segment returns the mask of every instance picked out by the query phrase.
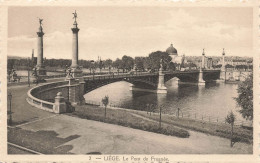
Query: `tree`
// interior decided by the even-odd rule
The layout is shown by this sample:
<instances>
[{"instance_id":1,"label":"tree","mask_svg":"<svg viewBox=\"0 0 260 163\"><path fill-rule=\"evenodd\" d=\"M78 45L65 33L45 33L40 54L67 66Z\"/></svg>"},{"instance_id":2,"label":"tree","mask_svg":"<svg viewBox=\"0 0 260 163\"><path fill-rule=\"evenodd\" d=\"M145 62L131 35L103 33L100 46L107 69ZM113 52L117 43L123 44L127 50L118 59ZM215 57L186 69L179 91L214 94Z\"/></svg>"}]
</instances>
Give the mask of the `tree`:
<instances>
[{"instance_id":1,"label":"tree","mask_svg":"<svg viewBox=\"0 0 260 163\"><path fill-rule=\"evenodd\" d=\"M174 71L176 70L176 64L172 62L169 63L169 68L168 66L169 70Z\"/></svg>"},{"instance_id":2,"label":"tree","mask_svg":"<svg viewBox=\"0 0 260 163\"><path fill-rule=\"evenodd\" d=\"M102 99L102 102L105 107L105 119L106 117L106 109L109 102L109 98L110 97L106 96Z\"/></svg>"},{"instance_id":3,"label":"tree","mask_svg":"<svg viewBox=\"0 0 260 163\"><path fill-rule=\"evenodd\" d=\"M246 81L241 82L238 86L237 93L238 91L238 96L239 97L235 98L237 105L241 107L241 110L238 111L242 114L242 117L248 120L252 120L253 118L253 74L251 74L244 80Z\"/></svg>"},{"instance_id":4,"label":"tree","mask_svg":"<svg viewBox=\"0 0 260 163\"><path fill-rule=\"evenodd\" d=\"M122 58L122 65L123 71L124 73L126 69L128 71L131 70L133 67L134 63L134 59L132 57L124 55Z\"/></svg>"},{"instance_id":5,"label":"tree","mask_svg":"<svg viewBox=\"0 0 260 163\"><path fill-rule=\"evenodd\" d=\"M155 70L159 70L160 66L160 61L162 58L163 64L163 70L166 70L169 66L169 64L172 58L170 57L168 53L160 51L155 51L157 52L153 52L149 54L150 65L151 69Z\"/></svg>"},{"instance_id":6,"label":"tree","mask_svg":"<svg viewBox=\"0 0 260 163\"><path fill-rule=\"evenodd\" d=\"M135 57L135 62L137 70L142 71L144 71L144 65L145 57Z\"/></svg>"},{"instance_id":7,"label":"tree","mask_svg":"<svg viewBox=\"0 0 260 163\"><path fill-rule=\"evenodd\" d=\"M227 117L225 119L226 122L231 125L231 140L230 147L233 147L233 140L232 142L233 138L233 128L235 120L235 116L232 111L227 115Z\"/></svg>"},{"instance_id":8,"label":"tree","mask_svg":"<svg viewBox=\"0 0 260 163\"><path fill-rule=\"evenodd\" d=\"M123 68L122 67L122 59L121 61L118 57L112 64L113 67L117 69Z\"/></svg>"},{"instance_id":9,"label":"tree","mask_svg":"<svg viewBox=\"0 0 260 163\"><path fill-rule=\"evenodd\" d=\"M104 66L108 68L112 66L112 60L110 59L106 59L104 62Z\"/></svg>"}]
</instances>

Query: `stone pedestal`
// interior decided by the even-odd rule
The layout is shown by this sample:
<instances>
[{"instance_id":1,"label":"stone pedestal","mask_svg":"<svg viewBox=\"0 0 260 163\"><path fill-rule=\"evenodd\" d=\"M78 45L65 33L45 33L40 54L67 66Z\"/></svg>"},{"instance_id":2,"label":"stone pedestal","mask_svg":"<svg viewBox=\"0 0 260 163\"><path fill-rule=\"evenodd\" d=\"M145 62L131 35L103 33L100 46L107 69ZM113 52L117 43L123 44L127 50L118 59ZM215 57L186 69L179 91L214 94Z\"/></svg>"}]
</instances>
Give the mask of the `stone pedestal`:
<instances>
[{"instance_id":1,"label":"stone pedestal","mask_svg":"<svg viewBox=\"0 0 260 163\"><path fill-rule=\"evenodd\" d=\"M163 75L162 70L160 70L159 73L158 85L157 89L157 93L167 93L167 88L165 87L164 80L164 73Z\"/></svg>"},{"instance_id":2,"label":"stone pedestal","mask_svg":"<svg viewBox=\"0 0 260 163\"><path fill-rule=\"evenodd\" d=\"M205 85L205 81L203 79L203 73L202 69L200 69L198 81L198 85Z\"/></svg>"},{"instance_id":3,"label":"stone pedestal","mask_svg":"<svg viewBox=\"0 0 260 163\"><path fill-rule=\"evenodd\" d=\"M83 71L81 69L77 68L72 68L72 71L71 71L73 78L82 78L83 76Z\"/></svg>"},{"instance_id":4,"label":"stone pedestal","mask_svg":"<svg viewBox=\"0 0 260 163\"><path fill-rule=\"evenodd\" d=\"M129 90L133 90L134 85L132 84L129 85Z\"/></svg>"},{"instance_id":5,"label":"stone pedestal","mask_svg":"<svg viewBox=\"0 0 260 163\"><path fill-rule=\"evenodd\" d=\"M63 97L61 92L58 92L56 98L55 96L55 100L54 113L59 113L57 114L65 113L66 111L66 105L64 97Z\"/></svg>"},{"instance_id":6,"label":"stone pedestal","mask_svg":"<svg viewBox=\"0 0 260 163\"><path fill-rule=\"evenodd\" d=\"M220 74L220 80L225 81L226 79L226 73L225 69L221 69Z\"/></svg>"},{"instance_id":7,"label":"stone pedestal","mask_svg":"<svg viewBox=\"0 0 260 163\"><path fill-rule=\"evenodd\" d=\"M180 79L176 78L178 79L175 79L176 84L179 85L179 83L181 83Z\"/></svg>"},{"instance_id":8,"label":"stone pedestal","mask_svg":"<svg viewBox=\"0 0 260 163\"><path fill-rule=\"evenodd\" d=\"M72 105L80 105L85 103L84 94L84 84L85 84L84 82L80 82L79 79L71 78L66 79L69 81L68 88L69 86L69 98L68 98Z\"/></svg>"}]
</instances>

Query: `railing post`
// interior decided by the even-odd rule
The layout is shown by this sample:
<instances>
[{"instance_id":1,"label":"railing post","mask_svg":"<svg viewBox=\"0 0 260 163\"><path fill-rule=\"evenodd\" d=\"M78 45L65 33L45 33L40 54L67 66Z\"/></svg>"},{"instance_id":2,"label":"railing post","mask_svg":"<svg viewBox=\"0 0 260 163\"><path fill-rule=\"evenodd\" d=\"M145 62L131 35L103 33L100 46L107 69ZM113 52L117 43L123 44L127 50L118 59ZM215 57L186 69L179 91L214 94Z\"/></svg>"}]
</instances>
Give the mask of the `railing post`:
<instances>
[{"instance_id":1,"label":"railing post","mask_svg":"<svg viewBox=\"0 0 260 163\"><path fill-rule=\"evenodd\" d=\"M61 92L58 92L56 98L55 96L54 111L56 113L60 113L58 114L62 113L65 113L66 111L66 104L64 98L65 97L63 97Z\"/></svg>"}]
</instances>

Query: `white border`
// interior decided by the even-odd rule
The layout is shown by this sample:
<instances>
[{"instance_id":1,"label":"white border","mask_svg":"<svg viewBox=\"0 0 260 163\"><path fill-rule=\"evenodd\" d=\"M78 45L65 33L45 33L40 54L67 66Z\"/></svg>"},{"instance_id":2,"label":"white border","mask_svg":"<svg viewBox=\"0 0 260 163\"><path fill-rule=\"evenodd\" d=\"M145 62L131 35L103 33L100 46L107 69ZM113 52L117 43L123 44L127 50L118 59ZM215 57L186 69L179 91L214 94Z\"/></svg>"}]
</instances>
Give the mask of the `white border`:
<instances>
[{"instance_id":1,"label":"white border","mask_svg":"<svg viewBox=\"0 0 260 163\"><path fill-rule=\"evenodd\" d=\"M198 1L192 0L187 1L183 0L128 0L123 1L115 0L107 1L109 0L86 0L88 1L80 0L58 0L56 1L52 0L24 1L26 0L15 1L7 0L9 1L0 0L0 55L0 69L1 75L0 79L1 83L0 88L1 91L0 112L0 162L26 161L46 161L51 162L58 161L75 162L82 161L86 162L88 159L88 155L45 155L41 156L27 155L7 155L7 130L6 121L7 117L6 113L7 99L6 95L7 93L6 67L7 55L7 36L8 6L80 6L131 6L163 6L186 7L236 7L254 7L254 81L254 134L253 155L219 155L221 154L207 155L203 154L199 155L190 155L186 154L178 155L166 155L170 160L170 162L175 161L182 161L199 162L203 161L218 162L260 162L259 157L259 123L258 119L260 115L259 110L259 52L257 47L259 46L258 37L260 36L258 32L259 24L259 9L257 0L230 0L225 1L221 0L202 0ZM134 155L142 157L143 155Z\"/></svg>"}]
</instances>

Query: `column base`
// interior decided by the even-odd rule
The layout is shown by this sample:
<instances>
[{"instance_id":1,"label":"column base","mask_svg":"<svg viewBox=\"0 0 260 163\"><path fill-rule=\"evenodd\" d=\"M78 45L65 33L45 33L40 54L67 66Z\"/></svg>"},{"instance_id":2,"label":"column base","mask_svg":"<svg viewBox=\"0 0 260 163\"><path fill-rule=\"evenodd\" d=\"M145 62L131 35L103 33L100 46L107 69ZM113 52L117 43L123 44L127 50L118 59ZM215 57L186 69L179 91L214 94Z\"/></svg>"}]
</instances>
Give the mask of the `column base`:
<instances>
[{"instance_id":1,"label":"column base","mask_svg":"<svg viewBox=\"0 0 260 163\"><path fill-rule=\"evenodd\" d=\"M77 68L72 68L71 72L73 77L75 78L79 78L83 76L83 71L81 69Z\"/></svg>"},{"instance_id":2,"label":"column base","mask_svg":"<svg viewBox=\"0 0 260 163\"><path fill-rule=\"evenodd\" d=\"M44 66L36 66L37 75L40 76L46 76L47 75L46 70Z\"/></svg>"},{"instance_id":3,"label":"column base","mask_svg":"<svg viewBox=\"0 0 260 163\"><path fill-rule=\"evenodd\" d=\"M134 90L134 85L132 84L129 85L129 90L132 90L130 91Z\"/></svg>"},{"instance_id":4,"label":"column base","mask_svg":"<svg viewBox=\"0 0 260 163\"><path fill-rule=\"evenodd\" d=\"M198 80L198 85L203 85L201 86L205 85L205 81L204 80L200 80L199 82Z\"/></svg>"},{"instance_id":5,"label":"column base","mask_svg":"<svg viewBox=\"0 0 260 163\"><path fill-rule=\"evenodd\" d=\"M216 82L219 83L224 83L226 81L223 79L217 79Z\"/></svg>"},{"instance_id":6,"label":"column base","mask_svg":"<svg viewBox=\"0 0 260 163\"><path fill-rule=\"evenodd\" d=\"M160 87L157 88L157 93L167 93L167 88L164 86Z\"/></svg>"}]
</instances>

